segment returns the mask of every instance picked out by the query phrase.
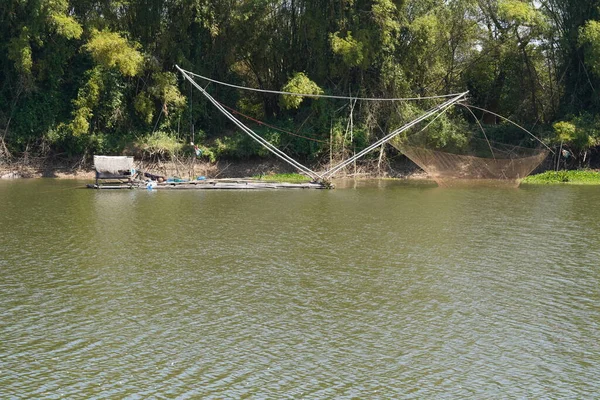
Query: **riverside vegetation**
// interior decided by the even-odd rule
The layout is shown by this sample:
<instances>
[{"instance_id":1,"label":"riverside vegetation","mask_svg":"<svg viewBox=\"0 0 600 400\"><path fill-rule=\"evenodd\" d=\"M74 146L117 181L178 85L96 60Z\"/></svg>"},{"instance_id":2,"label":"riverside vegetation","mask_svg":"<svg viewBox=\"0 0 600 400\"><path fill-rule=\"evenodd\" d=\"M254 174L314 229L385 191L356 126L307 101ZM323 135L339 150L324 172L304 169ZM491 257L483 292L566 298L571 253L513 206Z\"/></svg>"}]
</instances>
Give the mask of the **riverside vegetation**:
<instances>
[{"instance_id":1,"label":"riverside vegetation","mask_svg":"<svg viewBox=\"0 0 600 400\"><path fill-rule=\"evenodd\" d=\"M204 160L268 158L268 154L219 115L174 72L174 65L224 81L260 88L369 97L414 97L470 90L470 103L504 115L529 128L551 146L569 151L569 168L596 166L600 135L600 41L600 0L340 0L269 0L238 2L227 0L10 0L0 3L0 163L73 157L85 162L94 154L132 154L145 159L167 160L192 155L191 140L198 144ZM349 113L338 113L340 102L304 101L224 90L220 97L247 115L290 131L301 125L315 141L310 142L261 124L256 131L297 158L315 164L346 156L349 149L359 149L432 104L402 105L399 118L392 106L376 102L354 112L352 135L348 135ZM460 143L460 135L469 135L477 124L466 111L457 109L442 116L431 128L440 144ZM486 114L476 115L501 141L523 145L525 137ZM376 156L379 163L399 154L389 147ZM311 116L311 124L302 125Z\"/></svg>"},{"instance_id":2,"label":"riverside vegetation","mask_svg":"<svg viewBox=\"0 0 600 400\"><path fill-rule=\"evenodd\" d=\"M280 173L278 174L271 174L263 175L265 174L257 175L253 176L254 179L264 180L278 182L301 183L305 183L310 181L309 177L300 174L294 173Z\"/></svg>"},{"instance_id":3,"label":"riverside vegetation","mask_svg":"<svg viewBox=\"0 0 600 400\"><path fill-rule=\"evenodd\" d=\"M568 184L599 185L600 185L600 172L588 170L576 170L574 171L548 171L539 174L526 177L522 182L532 184L557 184L561 183Z\"/></svg>"}]
</instances>

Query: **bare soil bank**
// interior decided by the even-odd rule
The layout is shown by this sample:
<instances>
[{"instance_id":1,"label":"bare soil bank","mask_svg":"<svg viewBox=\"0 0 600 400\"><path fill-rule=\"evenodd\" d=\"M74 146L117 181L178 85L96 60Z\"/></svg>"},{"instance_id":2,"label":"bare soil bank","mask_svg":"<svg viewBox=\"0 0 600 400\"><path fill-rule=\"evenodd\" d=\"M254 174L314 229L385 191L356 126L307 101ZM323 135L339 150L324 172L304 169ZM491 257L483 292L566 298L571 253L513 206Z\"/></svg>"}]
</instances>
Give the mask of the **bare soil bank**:
<instances>
[{"instance_id":1,"label":"bare soil bank","mask_svg":"<svg viewBox=\"0 0 600 400\"><path fill-rule=\"evenodd\" d=\"M177 176L186 179L194 179L198 176L204 176L208 178L242 178L275 174L297 172L287 164L276 160L255 159L251 160L223 160L213 163L190 159L183 161L157 162L140 161L136 162L136 168L141 171L169 177ZM5 163L0 165L0 179L39 178L78 179L85 180L95 180L95 173L92 165L66 160L40 160L42 161ZM363 161L347 168L336 175L337 178L388 178L411 179L426 179L428 175L411 162L406 160L387 162L380 165L375 161Z\"/></svg>"}]
</instances>

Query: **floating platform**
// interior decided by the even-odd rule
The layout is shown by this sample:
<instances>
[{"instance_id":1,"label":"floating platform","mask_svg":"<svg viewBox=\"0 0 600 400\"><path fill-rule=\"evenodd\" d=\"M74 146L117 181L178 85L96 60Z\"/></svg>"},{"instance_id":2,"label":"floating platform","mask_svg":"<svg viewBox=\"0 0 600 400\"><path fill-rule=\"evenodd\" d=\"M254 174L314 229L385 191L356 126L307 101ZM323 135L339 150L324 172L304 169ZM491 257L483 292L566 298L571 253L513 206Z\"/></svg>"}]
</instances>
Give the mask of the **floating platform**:
<instances>
[{"instance_id":1,"label":"floating platform","mask_svg":"<svg viewBox=\"0 0 600 400\"><path fill-rule=\"evenodd\" d=\"M291 183L248 180L224 179L215 179L211 180L188 181L180 182L152 182L152 187L148 188L148 182L135 181L131 182L96 184L88 184L86 188L97 189L114 190L125 189L172 190L246 190L287 189L329 189L334 186L323 183L312 182L308 183Z\"/></svg>"}]
</instances>

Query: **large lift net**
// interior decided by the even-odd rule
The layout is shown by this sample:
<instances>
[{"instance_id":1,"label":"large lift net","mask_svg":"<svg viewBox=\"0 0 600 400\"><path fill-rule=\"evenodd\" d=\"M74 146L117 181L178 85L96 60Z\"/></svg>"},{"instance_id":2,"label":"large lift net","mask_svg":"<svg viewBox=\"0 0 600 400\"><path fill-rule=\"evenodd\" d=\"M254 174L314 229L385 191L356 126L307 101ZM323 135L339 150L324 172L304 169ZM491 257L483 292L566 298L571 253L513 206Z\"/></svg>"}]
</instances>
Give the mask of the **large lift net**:
<instances>
[{"instance_id":1,"label":"large lift net","mask_svg":"<svg viewBox=\"0 0 600 400\"><path fill-rule=\"evenodd\" d=\"M481 184L518 186L519 182L541 164L548 154L548 150L544 148L528 148L517 146L512 146L483 139L471 138L461 147L447 150L437 149L421 135L415 135L404 140L394 139L390 143L425 171L440 186L447 186Z\"/></svg>"},{"instance_id":2,"label":"large lift net","mask_svg":"<svg viewBox=\"0 0 600 400\"><path fill-rule=\"evenodd\" d=\"M466 141L460 146L441 148L427 138L428 128L452 107L459 104L471 110L464 102L467 92L440 96L409 98L383 99L307 94L303 94L243 87L221 82L176 67L187 80L207 98L217 109L243 132L276 156L315 181L323 181L328 180L359 159L389 143L405 155L420 167L441 186L451 186L457 183L493 182L506 183L515 186L541 163L547 155L547 150L542 148L526 148L501 144L490 141L483 130L483 139L476 138L471 135L465 135ZM394 102L394 104L425 100L434 105L409 122L399 124L398 128L392 128L382 134L380 138L344 160L329 164L325 171L314 171L301 163L257 133L241 120L240 113L218 101L198 81L207 84L223 85L240 90L246 90L275 95L297 96L313 98L326 98L342 101L357 102ZM417 133L408 134L416 129ZM529 135L534 136L525 130Z\"/></svg>"}]
</instances>

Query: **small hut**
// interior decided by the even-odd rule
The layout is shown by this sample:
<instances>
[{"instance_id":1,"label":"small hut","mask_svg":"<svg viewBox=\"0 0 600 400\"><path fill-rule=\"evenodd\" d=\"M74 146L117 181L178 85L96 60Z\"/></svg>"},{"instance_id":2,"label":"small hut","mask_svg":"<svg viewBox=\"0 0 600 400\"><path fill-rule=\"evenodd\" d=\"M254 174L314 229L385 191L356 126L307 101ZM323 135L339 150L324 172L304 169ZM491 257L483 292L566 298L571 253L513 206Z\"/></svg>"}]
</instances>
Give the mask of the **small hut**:
<instances>
[{"instance_id":1,"label":"small hut","mask_svg":"<svg viewBox=\"0 0 600 400\"><path fill-rule=\"evenodd\" d=\"M133 157L123 156L108 156L94 155L94 164L96 179L96 186L98 187L100 180L124 180L122 179L130 180L133 176L135 172L134 167L134 161Z\"/></svg>"}]
</instances>

